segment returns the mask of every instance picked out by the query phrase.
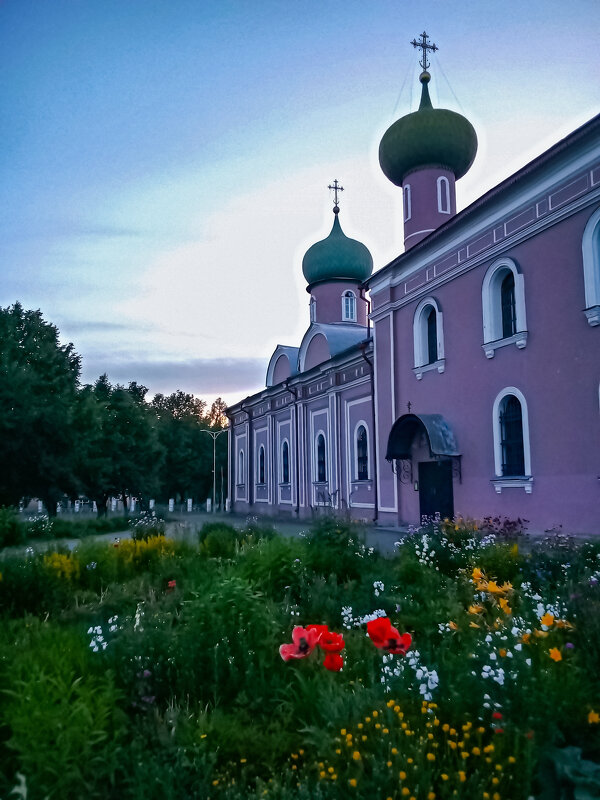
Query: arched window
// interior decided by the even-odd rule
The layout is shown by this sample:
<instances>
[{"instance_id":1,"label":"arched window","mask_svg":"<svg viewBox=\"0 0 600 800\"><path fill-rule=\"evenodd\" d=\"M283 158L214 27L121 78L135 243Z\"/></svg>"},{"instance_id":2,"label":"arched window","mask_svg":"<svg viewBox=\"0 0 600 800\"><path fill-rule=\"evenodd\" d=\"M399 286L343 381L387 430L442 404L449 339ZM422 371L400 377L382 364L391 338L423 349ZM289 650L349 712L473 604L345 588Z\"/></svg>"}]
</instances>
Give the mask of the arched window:
<instances>
[{"instance_id":1,"label":"arched window","mask_svg":"<svg viewBox=\"0 0 600 800\"><path fill-rule=\"evenodd\" d=\"M512 271L508 271L502 281L500 289L501 314L502 326L502 338L513 336L517 331L516 322L515 285L514 276Z\"/></svg>"},{"instance_id":2,"label":"arched window","mask_svg":"<svg viewBox=\"0 0 600 800\"><path fill-rule=\"evenodd\" d=\"M349 290L342 295L342 320L356 322L356 298L354 293Z\"/></svg>"},{"instance_id":3,"label":"arched window","mask_svg":"<svg viewBox=\"0 0 600 800\"><path fill-rule=\"evenodd\" d=\"M421 301L415 311L413 322L414 356L414 373L420 381L424 372L435 370L443 374L445 367L443 324L443 319L440 305L434 298L428 297Z\"/></svg>"},{"instance_id":4,"label":"arched window","mask_svg":"<svg viewBox=\"0 0 600 800\"><path fill-rule=\"evenodd\" d=\"M515 262L509 258L501 258L494 262L487 271L482 284L482 302L484 342L483 347L486 357L492 358L497 348L512 344L521 349L525 347L527 342L527 332L523 275L519 271Z\"/></svg>"},{"instance_id":5,"label":"arched window","mask_svg":"<svg viewBox=\"0 0 600 800\"><path fill-rule=\"evenodd\" d=\"M359 424L356 431L356 479L360 481L365 481L369 479L368 439L367 432L365 425Z\"/></svg>"},{"instance_id":6,"label":"arched window","mask_svg":"<svg viewBox=\"0 0 600 800\"><path fill-rule=\"evenodd\" d=\"M441 176L437 180L437 191L438 213L451 214L450 193L450 188L448 178Z\"/></svg>"},{"instance_id":7,"label":"arched window","mask_svg":"<svg viewBox=\"0 0 600 800\"><path fill-rule=\"evenodd\" d=\"M514 395L508 395L503 398L499 408L500 443L501 449L501 466L502 476L520 476L525 475L522 415L521 403Z\"/></svg>"},{"instance_id":8,"label":"arched window","mask_svg":"<svg viewBox=\"0 0 600 800\"><path fill-rule=\"evenodd\" d=\"M411 199L411 188L410 184L404 184L403 187L404 214L404 220L405 222L411 219L412 206Z\"/></svg>"},{"instance_id":9,"label":"arched window","mask_svg":"<svg viewBox=\"0 0 600 800\"><path fill-rule=\"evenodd\" d=\"M244 451L240 449L238 456L238 484L242 486L245 482L244 456Z\"/></svg>"},{"instance_id":10,"label":"arched window","mask_svg":"<svg viewBox=\"0 0 600 800\"><path fill-rule=\"evenodd\" d=\"M281 472L282 476L282 483L287 485L290 481L289 458L289 446L287 440L284 440L282 447L282 468Z\"/></svg>"},{"instance_id":11,"label":"arched window","mask_svg":"<svg viewBox=\"0 0 600 800\"><path fill-rule=\"evenodd\" d=\"M600 208L590 218L586 226L583 236L582 243L585 293L585 314L589 324L593 326L600 326Z\"/></svg>"},{"instance_id":12,"label":"arched window","mask_svg":"<svg viewBox=\"0 0 600 800\"><path fill-rule=\"evenodd\" d=\"M316 305L317 305L315 297L311 297L310 304L310 322L316 322Z\"/></svg>"},{"instance_id":13,"label":"arched window","mask_svg":"<svg viewBox=\"0 0 600 800\"><path fill-rule=\"evenodd\" d=\"M262 444L259 449L258 460L258 484L265 484L265 449Z\"/></svg>"},{"instance_id":14,"label":"arched window","mask_svg":"<svg viewBox=\"0 0 600 800\"><path fill-rule=\"evenodd\" d=\"M430 307L426 317L427 339L427 351L428 359L427 363L430 364L438 360L437 324L437 313L434 307Z\"/></svg>"},{"instance_id":15,"label":"arched window","mask_svg":"<svg viewBox=\"0 0 600 800\"><path fill-rule=\"evenodd\" d=\"M514 387L507 387L498 394L494 403L493 414L494 453L496 480L496 492L507 486L523 486L527 492L531 492L531 458L529 436L529 424L527 404L522 392ZM507 479L506 483L501 479Z\"/></svg>"},{"instance_id":16,"label":"arched window","mask_svg":"<svg viewBox=\"0 0 600 800\"><path fill-rule=\"evenodd\" d=\"M321 432L317 437L316 450L316 464L317 482L322 483L326 482L327 478L326 461L325 438Z\"/></svg>"}]
</instances>

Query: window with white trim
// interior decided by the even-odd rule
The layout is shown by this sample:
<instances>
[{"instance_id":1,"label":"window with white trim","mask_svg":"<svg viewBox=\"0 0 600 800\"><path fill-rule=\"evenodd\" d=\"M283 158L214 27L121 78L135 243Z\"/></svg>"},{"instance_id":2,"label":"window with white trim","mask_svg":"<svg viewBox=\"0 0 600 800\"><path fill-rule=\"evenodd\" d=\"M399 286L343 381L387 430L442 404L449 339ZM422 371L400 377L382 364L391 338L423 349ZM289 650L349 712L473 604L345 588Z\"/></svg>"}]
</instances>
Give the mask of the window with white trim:
<instances>
[{"instance_id":1,"label":"window with white trim","mask_svg":"<svg viewBox=\"0 0 600 800\"><path fill-rule=\"evenodd\" d=\"M366 426L360 422L356 429L355 440L355 451L356 455L355 470L356 480L361 481L365 481L369 479L368 437Z\"/></svg>"},{"instance_id":2,"label":"window with white trim","mask_svg":"<svg viewBox=\"0 0 600 800\"><path fill-rule=\"evenodd\" d=\"M287 440L283 440L282 446L281 471L281 482L284 484L289 484L290 480L289 457L289 445Z\"/></svg>"},{"instance_id":3,"label":"window with white trim","mask_svg":"<svg viewBox=\"0 0 600 800\"><path fill-rule=\"evenodd\" d=\"M258 484L265 484L265 449L262 444L259 449L258 456Z\"/></svg>"},{"instance_id":4,"label":"window with white trim","mask_svg":"<svg viewBox=\"0 0 600 800\"><path fill-rule=\"evenodd\" d=\"M482 306L484 343L482 347L487 358L492 358L499 347L514 344L520 349L525 348L527 341L527 331L524 286L524 278L513 259L504 257L497 260L488 268L482 284Z\"/></svg>"},{"instance_id":5,"label":"window with white trim","mask_svg":"<svg viewBox=\"0 0 600 800\"><path fill-rule=\"evenodd\" d=\"M238 485L243 485L245 482L244 456L244 451L240 449L238 456L238 474L237 481Z\"/></svg>"},{"instance_id":6,"label":"window with white trim","mask_svg":"<svg viewBox=\"0 0 600 800\"><path fill-rule=\"evenodd\" d=\"M451 213L450 193L450 187L448 178L444 176L437 177L437 191L438 213L449 214Z\"/></svg>"},{"instance_id":7,"label":"window with white trim","mask_svg":"<svg viewBox=\"0 0 600 800\"><path fill-rule=\"evenodd\" d=\"M347 290L342 296L342 320L356 322L356 297L353 291Z\"/></svg>"},{"instance_id":8,"label":"window with white trim","mask_svg":"<svg viewBox=\"0 0 600 800\"><path fill-rule=\"evenodd\" d=\"M316 305L317 305L315 297L311 297L310 304L310 322L316 322Z\"/></svg>"},{"instance_id":9,"label":"window with white trim","mask_svg":"<svg viewBox=\"0 0 600 800\"><path fill-rule=\"evenodd\" d=\"M411 195L411 188L410 184L404 184L403 188L404 220L405 222L411 219L412 210Z\"/></svg>"},{"instance_id":10,"label":"window with white trim","mask_svg":"<svg viewBox=\"0 0 600 800\"><path fill-rule=\"evenodd\" d=\"M590 218L584 231L582 243L585 296L585 315L590 326L600 326L600 208Z\"/></svg>"},{"instance_id":11,"label":"window with white trim","mask_svg":"<svg viewBox=\"0 0 600 800\"><path fill-rule=\"evenodd\" d=\"M327 479L326 448L325 443L325 438L323 434L319 432L316 442L316 478L318 483L325 483Z\"/></svg>"},{"instance_id":12,"label":"window with white trim","mask_svg":"<svg viewBox=\"0 0 600 800\"><path fill-rule=\"evenodd\" d=\"M420 381L424 372L435 370L441 373L445 371L444 341L443 328L443 317L440 305L432 296L421 301L415 311L413 322L414 362L414 373Z\"/></svg>"},{"instance_id":13,"label":"window with white trim","mask_svg":"<svg viewBox=\"0 0 600 800\"><path fill-rule=\"evenodd\" d=\"M531 460L528 409L524 395L515 387L506 387L496 397L493 408L493 429L495 478L493 482L497 492L512 486L523 487L527 492L531 492Z\"/></svg>"}]
</instances>

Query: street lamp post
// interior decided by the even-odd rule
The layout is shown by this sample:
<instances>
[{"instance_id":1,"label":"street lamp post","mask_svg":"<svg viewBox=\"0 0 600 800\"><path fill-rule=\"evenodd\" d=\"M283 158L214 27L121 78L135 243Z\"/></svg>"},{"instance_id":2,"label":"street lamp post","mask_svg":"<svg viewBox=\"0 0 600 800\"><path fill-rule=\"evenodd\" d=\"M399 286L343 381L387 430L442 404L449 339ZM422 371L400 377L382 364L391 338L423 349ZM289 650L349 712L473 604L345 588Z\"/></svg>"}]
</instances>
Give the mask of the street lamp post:
<instances>
[{"instance_id":1,"label":"street lamp post","mask_svg":"<svg viewBox=\"0 0 600 800\"><path fill-rule=\"evenodd\" d=\"M219 431L212 431L203 429L200 431L208 434L212 437L213 441L213 486L212 513L216 513L216 438L223 433L227 433L227 428Z\"/></svg>"}]
</instances>

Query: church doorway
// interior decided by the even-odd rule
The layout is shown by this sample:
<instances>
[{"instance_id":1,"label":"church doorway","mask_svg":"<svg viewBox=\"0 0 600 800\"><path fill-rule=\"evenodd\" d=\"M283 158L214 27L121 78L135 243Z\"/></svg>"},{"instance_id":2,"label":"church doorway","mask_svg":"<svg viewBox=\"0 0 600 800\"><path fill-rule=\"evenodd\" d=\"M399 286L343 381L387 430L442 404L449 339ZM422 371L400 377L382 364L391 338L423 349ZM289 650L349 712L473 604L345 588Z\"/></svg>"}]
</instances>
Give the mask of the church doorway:
<instances>
[{"instance_id":1,"label":"church doorway","mask_svg":"<svg viewBox=\"0 0 600 800\"><path fill-rule=\"evenodd\" d=\"M420 517L434 517L437 513L442 519L447 518L452 519L454 515L454 508L452 462L448 459L423 462L419 462L418 467Z\"/></svg>"}]
</instances>

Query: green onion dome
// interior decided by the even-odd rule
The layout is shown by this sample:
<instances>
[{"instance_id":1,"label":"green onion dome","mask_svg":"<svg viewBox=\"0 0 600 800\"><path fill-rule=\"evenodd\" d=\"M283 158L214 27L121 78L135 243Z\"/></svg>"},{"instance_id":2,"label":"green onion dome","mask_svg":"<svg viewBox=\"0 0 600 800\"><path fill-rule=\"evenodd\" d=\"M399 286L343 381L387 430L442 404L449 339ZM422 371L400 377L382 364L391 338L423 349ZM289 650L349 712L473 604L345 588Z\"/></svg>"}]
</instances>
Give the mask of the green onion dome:
<instances>
[{"instance_id":1,"label":"green onion dome","mask_svg":"<svg viewBox=\"0 0 600 800\"><path fill-rule=\"evenodd\" d=\"M354 280L362 282L371 275L373 267L373 259L369 250L364 244L354 239L348 238L343 232L338 218L339 208L335 205L334 210L335 218L331 232L328 237L312 245L307 251L303 258L302 267L304 276L308 284L333 280Z\"/></svg>"},{"instance_id":2,"label":"green onion dome","mask_svg":"<svg viewBox=\"0 0 600 800\"><path fill-rule=\"evenodd\" d=\"M451 110L433 108L428 91L429 73L424 71L419 78L422 84L422 96L418 111L409 114L396 121L385 133L379 146L379 159L382 170L388 179L397 186L401 186L404 179L408 173L417 169L431 167L439 167L447 169L454 173L457 180L467 172L474 160L477 150L477 136L471 123L463 116Z\"/></svg>"}]
</instances>

